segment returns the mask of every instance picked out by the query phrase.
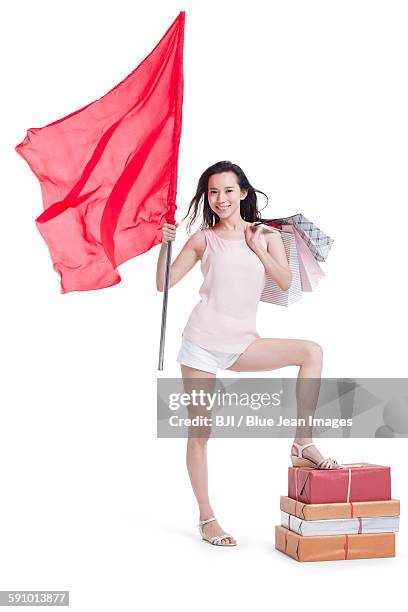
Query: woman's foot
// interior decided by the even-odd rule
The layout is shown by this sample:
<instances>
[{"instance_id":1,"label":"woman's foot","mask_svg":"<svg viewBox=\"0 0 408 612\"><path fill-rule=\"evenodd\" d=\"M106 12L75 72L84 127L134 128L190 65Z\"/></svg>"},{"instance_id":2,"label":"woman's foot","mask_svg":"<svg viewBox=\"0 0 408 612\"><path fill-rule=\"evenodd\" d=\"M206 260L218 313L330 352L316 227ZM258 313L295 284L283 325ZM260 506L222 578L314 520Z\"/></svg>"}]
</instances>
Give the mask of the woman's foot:
<instances>
[{"instance_id":1,"label":"woman's foot","mask_svg":"<svg viewBox=\"0 0 408 612\"><path fill-rule=\"evenodd\" d=\"M216 536L222 536L225 532L220 526L217 520L212 521L207 523L201 527L204 534L209 538ZM228 536L220 541L221 545L226 544L236 544L236 540L232 536ZM200 521L205 519L200 517Z\"/></svg>"},{"instance_id":2,"label":"woman's foot","mask_svg":"<svg viewBox=\"0 0 408 612\"><path fill-rule=\"evenodd\" d=\"M336 460L328 459L324 458L311 439L304 439L298 438L293 441L300 446L308 445L304 450L303 448L299 456L298 448L293 443L291 450L291 456L298 457L312 461L316 466L323 462L320 469L335 469L339 467L339 465Z\"/></svg>"},{"instance_id":3,"label":"woman's foot","mask_svg":"<svg viewBox=\"0 0 408 612\"><path fill-rule=\"evenodd\" d=\"M309 459L317 463L318 463L324 458L320 452L315 445L307 447L303 450L302 455L304 458ZM310 440L303 440L294 440L300 445L302 445L313 442ZM291 454L297 456L298 454L297 448L292 444Z\"/></svg>"}]
</instances>

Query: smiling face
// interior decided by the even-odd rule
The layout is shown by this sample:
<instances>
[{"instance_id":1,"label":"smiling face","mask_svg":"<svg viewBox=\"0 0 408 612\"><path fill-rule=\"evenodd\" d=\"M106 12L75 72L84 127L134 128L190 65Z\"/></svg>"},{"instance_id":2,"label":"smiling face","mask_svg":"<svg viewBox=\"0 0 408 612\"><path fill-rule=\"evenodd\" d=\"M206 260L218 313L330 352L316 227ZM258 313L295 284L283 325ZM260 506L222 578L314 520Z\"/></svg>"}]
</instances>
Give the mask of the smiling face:
<instances>
[{"instance_id":1,"label":"smiling face","mask_svg":"<svg viewBox=\"0 0 408 612\"><path fill-rule=\"evenodd\" d=\"M246 197L247 192L241 190L237 181L237 175L233 172L229 171L211 175L208 181L208 199L210 207L216 215L223 219L225 219L233 215L240 214L240 201Z\"/></svg>"}]
</instances>

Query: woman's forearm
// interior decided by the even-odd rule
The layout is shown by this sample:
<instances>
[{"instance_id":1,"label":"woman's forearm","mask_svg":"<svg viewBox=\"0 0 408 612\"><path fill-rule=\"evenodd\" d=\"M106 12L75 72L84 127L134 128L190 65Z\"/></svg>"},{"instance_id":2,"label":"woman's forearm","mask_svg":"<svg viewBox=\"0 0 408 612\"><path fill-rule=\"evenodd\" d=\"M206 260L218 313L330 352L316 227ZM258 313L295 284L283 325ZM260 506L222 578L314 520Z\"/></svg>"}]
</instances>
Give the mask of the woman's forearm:
<instances>
[{"instance_id":1,"label":"woman's forearm","mask_svg":"<svg viewBox=\"0 0 408 612\"><path fill-rule=\"evenodd\" d=\"M266 271L270 276L275 283L284 291L288 290L290 288L292 281L292 275L291 271L287 267L283 266L276 261L266 250L262 249L256 251L257 255L264 265Z\"/></svg>"},{"instance_id":2,"label":"woman's forearm","mask_svg":"<svg viewBox=\"0 0 408 612\"><path fill-rule=\"evenodd\" d=\"M163 291L164 287L164 279L166 263L167 247L167 243L162 241L157 264L156 275L156 287L159 292Z\"/></svg>"}]
</instances>

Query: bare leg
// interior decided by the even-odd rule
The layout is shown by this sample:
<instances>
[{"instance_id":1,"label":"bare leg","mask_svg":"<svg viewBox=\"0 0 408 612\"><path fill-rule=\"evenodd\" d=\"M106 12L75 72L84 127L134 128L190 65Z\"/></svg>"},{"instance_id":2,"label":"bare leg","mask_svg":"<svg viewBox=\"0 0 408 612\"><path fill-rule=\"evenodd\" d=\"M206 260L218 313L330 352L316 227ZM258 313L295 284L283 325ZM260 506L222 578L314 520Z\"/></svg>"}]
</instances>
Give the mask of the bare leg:
<instances>
[{"instance_id":1,"label":"bare leg","mask_svg":"<svg viewBox=\"0 0 408 612\"><path fill-rule=\"evenodd\" d=\"M299 372L296 387L298 418L305 418L307 424L309 415L313 416L315 411L320 389L320 380L322 368L323 354L322 349L319 344L308 340L288 339L261 338L254 341L227 370L240 372L263 371L269 371L293 365L299 365ZM305 444L312 441L312 427L297 427L294 441L300 444ZM303 456L319 462L323 457L320 452L314 445L304 450ZM296 450L292 446L292 452L297 455Z\"/></svg>"},{"instance_id":2,"label":"bare leg","mask_svg":"<svg viewBox=\"0 0 408 612\"><path fill-rule=\"evenodd\" d=\"M192 486L199 508L200 516L200 520L205 520L215 515L209 501L208 484L207 443L211 432L210 428L201 427L199 428L190 428L186 456L187 468ZM204 371L195 369L181 364L181 370L185 391L189 393L194 389L205 389L206 392L210 392L214 389L215 375ZM212 521L203 527L204 532L210 537L220 535L226 532L221 527L217 521ZM205 411L209 414L206 410L194 409L189 408L189 415L201 414ZM222 540L223 543L235 543L235 539L231 537Z\"/></svg>"}]
</instances>

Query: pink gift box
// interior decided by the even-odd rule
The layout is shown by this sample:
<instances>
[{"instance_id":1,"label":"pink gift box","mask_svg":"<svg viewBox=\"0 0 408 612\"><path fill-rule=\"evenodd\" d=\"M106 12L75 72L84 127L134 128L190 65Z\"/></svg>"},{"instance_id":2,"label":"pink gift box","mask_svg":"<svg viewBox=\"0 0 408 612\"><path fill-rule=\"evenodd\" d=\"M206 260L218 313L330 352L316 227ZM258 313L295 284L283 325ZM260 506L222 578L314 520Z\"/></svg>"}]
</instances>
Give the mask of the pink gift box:
<instances>
[{"instance_id":1,"label":"pink gift box","mask_svg":"<svg viewBox=\"0 0 408 612\"><path fill-rule=\"evenodd\" d=\"M391 484L390 467L371 464L344 464L340 469L320 470L311 468L289 467L288 480L288 497L309 504L378 501L391 500Z\"/></svg>"}]
</instances>

